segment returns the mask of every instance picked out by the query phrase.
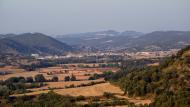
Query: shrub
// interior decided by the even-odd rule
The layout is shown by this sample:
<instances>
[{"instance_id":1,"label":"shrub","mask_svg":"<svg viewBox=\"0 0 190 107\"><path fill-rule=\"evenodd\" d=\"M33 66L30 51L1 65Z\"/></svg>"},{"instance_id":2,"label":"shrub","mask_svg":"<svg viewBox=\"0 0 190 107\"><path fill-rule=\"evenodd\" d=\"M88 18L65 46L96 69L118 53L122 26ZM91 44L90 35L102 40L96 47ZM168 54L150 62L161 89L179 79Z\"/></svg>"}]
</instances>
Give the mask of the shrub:
<instances>
[{"instance_id":1,"label":"shrub","mask_svg":"<svg viewBox=\"0 0 190 107\"><path fill-rule=\"evenodd\" d=\"M76 81L76 78L73 74L70 79L72 81Z\"/></svg>"},{"instance_id":2,"label":"shrub","mask_svg":"<svg viewBox=\"0 0 190 107\"><path fill-rule=\"evenodd\" d=\"M53 82L58 82L58 80L59 80L57 76L54 76L52 79Z\"/></svg>"},{"instance_id":3,"label":"shrub","mask_svg":"<svg viewBox=\"0 0 190 107\"><path fill-rule=\"evenodd\" d=\"M64 80L66 81L70 81L70 76L65 76Z\"/></svg>"},{"instance_id":4,"label":"shrub","mask_svg":"<svg viewBox=\"0 0 190 107\"><path fill-rule=\"evenodd\" d=\"M46 81L45 77L41 74L37 74L35 77L35 81L38 82L45 82Z\"/></svg>"},{"instance_id":5,"label":"shrub","mask_svg":"<svg viewBox=\"0 0 190 107\"><path fill-rule=\"evenodd\" d=\"M34 82L33 77L27 77L26 80L26 82L30 83Z\"/></svg>"},{"instance_id":6,"label":"shrub","mask_svg":"<svg viewBox=\"0 0 190 107\"><path fill-rule=\"evenodd\" d=\"M85 97L81 95L77 97L76 98L77 101L84 100L85 100Z\"/></svg>"},{"instance_id":7,"label":"shrub","mask_svg":"<svg viewBox=\"0 0 190 107\"><path fill-rule=\"evenodd\" d=\"M104 92L103 95L104 97L109 98L115 97L114 96L113 94L108 92Z\"/></svg>"}]
</instances>

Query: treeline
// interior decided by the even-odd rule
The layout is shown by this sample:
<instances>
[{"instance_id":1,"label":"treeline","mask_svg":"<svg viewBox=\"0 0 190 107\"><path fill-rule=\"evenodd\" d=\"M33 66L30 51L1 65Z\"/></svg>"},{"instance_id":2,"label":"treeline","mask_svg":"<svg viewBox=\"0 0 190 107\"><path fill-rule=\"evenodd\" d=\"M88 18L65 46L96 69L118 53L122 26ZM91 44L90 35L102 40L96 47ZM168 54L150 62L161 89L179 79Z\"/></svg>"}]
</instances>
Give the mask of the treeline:
<instances>
[{"instance_id":1,"label":"treeline","mask_svg":"<svg viewBox=\"0 0 190 107\"><path fill-rule=\"evenodd\" d=\"M58 81L58 77L54 77L50 80L46 80L44 76L41 74L37 74L34 78L32 77L25 77L27 78L21 77L11 77L4 81L0 81L0 97L5 97L6 99L9 95L19 93L23 93L30 92L26 89L37 88L47 85L42 82L56 82Z\"/></svg>"},{"instance_id":2,"label":"treeline","mask_svg":"<svg viewBox=\"0 0 190 107\"><path fill-rule=\"evenodd\" d=\"M28 65L20 65L20 68L24 69L28 71L35 71L36 69L43 68L51 67L56 66L56 63L52 61L48 60L44 60L43 62L43 60L37 63L35 63Z\"/></svg>"},{"instance_id":3,"label":"treeline","mask_svg":"<svg viewBox=\"0 0 190 107\"><path fill-rule=\"evenodd\" d=\"M36 97L37 96L26 96L11 98L7 101L9 101L9 103L4 102L3 104L3 101L0 105L3 107L3 106L10 107L77 107L77 104L74 102L78 99L70 96L63 96L53 93L55 92L50 92L47 94L40 94L40 95Z\"/></svg>"},{"instance_id":4,"label":"treeline","mask_svg":"<svg viewBox=\"0 0 190 107\"><path fill-rule=\"evenodd\" d=\"M86 56L78 58L77 57L73 57L61 59L56 59L53 61L57 64L61 64L76 63L97 63L112 62L121 62L123 58L123 56L115 55L111 55L109 56Z\"/></svg>"},{"instance_id":5,"label":"treeline","mask_svg":"<svg viewBox=\"0 0 190 107\"><path fill-rule=\"evenodd\" d=\"M111 77L109 76L112 76L114 73L110 70L103 72L103 74L99 74L95 73L94 74L90 76L88 80L94 80L98 79L103 78L106 80L107 80Z\"/></svg>"},{"instance_id":6,"label":"treeline","mask_svg":"<svg viewBox=\"0 0 190 107\"><path fill-rule=\"evenodd\" d=\"M28 71L34 71L40 68L44 68L51 67L55 66L59 64L66 64L70 62L68 62L64 59L65 60L61 59L57 59L59 60L41 60L37 63L34 63L25 65L21 64L20 67L20 68L24 69ZM119 64L117 63L110 63L106 64L100 64L97 66L103 68L108 67L119 67ZM96 67L95 64L92 66L87 65L83 64L79 64L78 67L85 68L94 68ZM80 63L84 63L84 61L79 61ZM68 68L66 65L63 67ZM74 62L72 63L76 63L78 62ZM94 63L96 63L95 61Z\"/></svg>"},{"instance_id":7,"label":"treeline","mask_svg":"<svg viewBox=\"0 0 190 107\"><path fill-rule=\"evenodd\" d=\"M161 60L162 59L144 59L132 60L133 59L129 60L123 61L121 63L121 70L115 73L111 72L105 72L104 75L105 73L104 77L105 75L105 80L111 80L109 81L117 80L121 78L126 76L127 75L132 72L137 72L143 70L147 70L149 71L155 68L156 67L146 66L149 64L157 62Z\"/></svg>"},{"instance_id":8,"label":"treeline","mask_svg":"<svg viewBox=\"0 0 190 107\"><path fill-rule=\"evenodd\" d=\"M100 68L113 67L119 67L121 66L117 63L101 63L103 64L98 64L98 65L97 67L94 63L92 66L90 66L87 64L79 64L78 67L83 68L94 68L99 67Z\"/></svg>"},{"instance_id":9,"label":"treeline","mask_svg":"<svg viewBox=\"0 0 190 107\"><path fill-rule=\"evenodd\" d=\"M118 99L113 97L112 94L108 93L104 93L104 95L100 97L93 97L87 98L83 96L71 97L73 96L64 96L57 94L52 91L48 92L50 93L45 94L41 94L37 96L26 96L16 97L12 97L0 103L0 106L3 107L97 107L114 106L126 105L129 107L134 107L136 106L132 103L130 103L126 100ZM101 101L101 97L104 97L104 100L107 99L106 101ZM89 103L78 103L83 101L86 102L86 101Z\"/></svg>"},{"instance_id":10,"label":"treeline","mask_svg":"<svg viewBox=\"0 0 190 107\"><path fill-rule=\"evenodd\" d=\"M81 87L92 86L98 84L105 83L105 81L94 81L90 82L86 84L83 83L79 85L76 85L72 84L68 86L65 86L65 88L76 88ZM63 89L63 88L62 87L62 89Z\"/></svg>"},{"instance_id":11,"label":"treeline","mask_svg":"<svg viewBox=\"0 0 190 107\"><path fill-rule=\"evenodd\" d=\"M72 75L70 76L65 76L64 80L67 81L77 81L76 76Z\"/></svg>"}]
</instances>

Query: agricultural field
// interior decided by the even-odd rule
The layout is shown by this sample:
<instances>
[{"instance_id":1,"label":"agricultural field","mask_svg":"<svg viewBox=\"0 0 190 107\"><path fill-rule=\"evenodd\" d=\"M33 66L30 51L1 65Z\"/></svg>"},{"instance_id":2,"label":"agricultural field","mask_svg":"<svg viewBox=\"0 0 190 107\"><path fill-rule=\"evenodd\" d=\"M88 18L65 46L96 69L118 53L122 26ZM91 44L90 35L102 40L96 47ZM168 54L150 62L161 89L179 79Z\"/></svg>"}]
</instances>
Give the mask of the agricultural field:
<instances>
[{"instance_id":1,"label":"agricultural field","mask_svg":"<svg viewBox=\"0 0 190 107\"><path fill-rule=\"evenodd\" d=\"M110 84L111 83L101 83L99 84L94 85L90 86L80 87L73 88L59 89L55 89L53 90L54 92L59 94L62 95L78 96L92 97L95 96L102 96L104 92L107 92L115 94L123 94L123 92L120 88ZM35 95L43 93L46 93L50 91L51 90L46 89L48 90L31 90L34 92L26 93L25 94L26 95ZM15 96L20 96L20 95L22 96L23 94L18 94Z\"/></svg>"},{"instance_id":2,"label":"agricultural field","mask_svg":"<svg viewBox=\"0 0 190 107\"><path fill-rule=\"evenodd\" d=\"M88 78L92 76L95 74L101 75L108 71L116 72L120 70L119 68L115 67L100 67L99 64L88 64L80 63L78 64L65 64L54 66L55 67L40 68L34 71L26 71L26 70L11 66L7 66L0 68L0 71L5 71L10 72L4 75L0 75L0 80L6 80L12 77L25 77L23 78L31 77L35 78L36 75L41 74L45 77L45 79L50 81L43 82L44 85L39 87L32 88L28 88L26 92L22 93L17 93L10 95L14 97L24 96L22 95L32 96L36 96L43 93L47 93L53 90L53 92L54 92L60 95L67 96L71 96L76 97L83 96L86 98L97 97L101 99L102 100L104 100L104 94L107 93L117 98L127 100L133 103L138 104L144 104L149 103L152 101L150 100L138 99L134 98L130 99L126 96L122 95L125 93L119 87L112 84L106 81L105 81L103 77L98 78L98 79L91 80ZM75 81L65 81L66 76L73 76L77 77ZM58 77L58 81L52 82L51 80L54 76ZM84 101L81 103L88 103L88 101ZM28 84L32 84L30 83L25 83Z\"/></svg>"},{"instance_id":3,"label":"agricultural field","mask_svg":"<svg viewBox=\"0 0 190 107\"><path fill-rule=\"evenodd\" d=\"M127 97L129 96L123 95L124 93L119 87L115 86L112 84L105 82L107 83L102 83L90 86L80 87L69 88L63 89L54 89L53 92L58 93L56 94L67 96L71 96L75 97L84 96L86 98L92 98L97 97L101 99L101 101L105 93L109 93L115 97L119 99L121 99L129 101L130 103L134 103L136 105L146 104L150 104L152 101L151 99L147 99L138 97L131 98ZM52 89L38 88L40 89L36 89L30 90L33 92L22 94L20 94L12 95L17 97L20 96L26 95L28 96L32 96L41 94L50 92L51 90ZM60 88L57 83L53 84L51 83L47 85L50 86L54 86L58 88L58 87ZM62 86L68 85L73 83L72 82L68 83L62 84ZM81 103L88 103L88 101L84 101ZM77 85L78 82L74 82L74 85ZM91 81L86 81L84 82L88 83ZM78 83L79 84L81 84L82 83ZM99 79L98 81L100 81Z\"/></svg>"},{"instance_id":4,"label":"agricultural field","mask_svg":"<svg viewBox=\"0 0 190 107\"><path fill-rule=\"evenodd\" d=\"M101 74L106 71L110 71L115 72L119 70L119 68L110 67L106 67L102 68L98 67L98 64L63 64L58 66L45 68L40 68L34 71L30 71L30 72L23 69L20 69L16 67L10 66L8 66L0 68L0 71L6 72L10 72L8 74L4 75L0 75L0 80L5 80L11 77L18 77L22 76L23 77L27 77L31 76L33 77L38 74L43 74L44 76L47 80L53 78L51 77L57 76L59 79L59 81L64 81L65 76L69 76L73 75L76 76L76 79L81 81L82 80L88 80L88 78L92 75L96 73L97 74ZM91 66L96 65L93 67Z\"/></svg>"},{"instance_id":5,"label":"agricultural field","mask_svg":"<svg viewBox=\"0 0 190 107\"><path fill-rule=\"evenodd\" d=\"M105 82L104 79L99 79L97 80L89 80L79 81L75 81L61 82L45 82L46 86L45 86L38 88L29 89L29 90L34 91L40 91L52 89L62 89L66 87L68 87L72 85L74 86L78 86L82 84L90 84L92 82L96 82L94 83L98 82L103 83Z\"/></svg>"},{"instance_id":6,"label":"agricultural field","mask_svg":"<svg viewBox=\"0 0 190 107\"><path fill-rule=\"evenodd\" d=\"M102 74L107 71L117 72L119 69L120 68L112 67L99 67L99 64L84 64L78 63L80 64L65 64L59 65L54 67L40 68L34 71L27 71L23 69L17 68L19 67L9 66L2 67L1 66L0 71L7 72L9 72L3 75L0 75L0 80L6 80L12 77L25 77L23 78L31 77L35 78L36 75L41 74L44 76L47 81L48 82L42 82L46 85L45 86L37 88L27 89L35 93L46 92L46 90L53 89L63 89L61 90L55 90L60 94L66 93L72 95L77 95L84 94L84 96L95 95L99 95L103 94L106 88L106 87L110 87L110 91L112 89L110 84L106 83L103 77L97 79L91 80L89 80L89 77L94 75L95 74ZM79 87L78 89L65 89L65 87L76 86L85 85L87 84L88 85L92 83L99 83L83 89L83 87ZM76 80L72 81L65 81L65 77L68 76L75 76L76 78ZM58 77L58 81L54 82L50 81L47 80L51 80L54 77ZM85 95L85 89L88 93L89 92L88 89L92 90L93 93L89 93L88 95ZM113 91L118 91L114 89ZM102 90L99 90L100 87ZM81 90L81 92L78 91ZM78 93L76 94L73 93ZM99 85L100 82L100 86Z\"/></svg>"}]
</instances>

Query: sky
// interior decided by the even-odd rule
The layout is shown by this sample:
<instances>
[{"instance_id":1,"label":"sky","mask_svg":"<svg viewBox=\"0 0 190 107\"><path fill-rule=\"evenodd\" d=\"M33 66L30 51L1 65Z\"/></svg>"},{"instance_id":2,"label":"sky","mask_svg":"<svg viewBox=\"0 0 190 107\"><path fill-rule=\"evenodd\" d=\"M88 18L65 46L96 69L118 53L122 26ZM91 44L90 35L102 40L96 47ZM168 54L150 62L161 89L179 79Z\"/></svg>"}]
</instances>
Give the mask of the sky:
<instances>
[{"instance_id":1,"label":"sky","mask_svg":"<svg viewBox=\"0 0 190 107\"><path fill-rule=\"evenodd\" d=\"M74 33L89 32L93 31L114 30L120 31L133 30L143 32L149 32L161 30L175 30L190 31L190 0L0 0L0 34L14 33L38 32L53 35L58 35Z\"/></svg>"}]
</instances>

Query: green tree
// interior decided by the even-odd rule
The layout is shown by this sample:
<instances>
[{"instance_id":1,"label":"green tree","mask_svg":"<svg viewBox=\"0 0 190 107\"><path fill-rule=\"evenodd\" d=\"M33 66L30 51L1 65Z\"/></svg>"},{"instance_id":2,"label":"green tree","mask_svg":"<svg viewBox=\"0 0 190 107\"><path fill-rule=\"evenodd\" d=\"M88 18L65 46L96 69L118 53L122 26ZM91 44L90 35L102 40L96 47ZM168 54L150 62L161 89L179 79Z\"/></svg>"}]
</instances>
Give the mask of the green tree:
<instances>
[{"instance_id":1,"label":"green tree","mask_svg":"<svg viewBox=\"0 0 190 107\"><path fill-rule=\"evenodd\" d=\"M66 81L70 81L70 76L65 76L64 80Z\"/></svg>"},{"instance_id":2,"label":"green tree","mask_svg":"<svg viewBox=\"0 0 190 107\"><path fill-rule=\"evenodd\" d=\"M46 81L45 77L41 74L37 74L35 77L35 81L38 82L45 82Z\"/></svg>"},{"instance_id":3,"label":"green tree","mask_svg":"<svg viewBox=\"0 0 190 107\"><path fill-rule=\"evenodd\" d=\"M76 81L76 75L75 77L72 73L71 77L71 81Z\"/></svg>"},{"instance_id":4,"label":"green tree","mask_svg":"<svg viewBox=\"0 0 190 107\"><path fill-rule=\"evenodd\" d=\"M59 78L56 76L55 75L52 79L53 82L58 82Z\"/></svg>"},{"instance_id":5,"label":"green tree","mask_svg":"<svg viewBox=\"0 0 190 107\"><path fill-rule=\"evenodd\" d=\"M8 97L10 91L7 86L1 86L0 84L0 96L3 97Z\"/></svg>"},{"instance_id":6,"label":"green tree","mask_svg":"<svg viewBox=\"0 0 190 107\"><path fill-rule=\"evenodd\" d=\"M27 77L26 80L26 82L30 83L34 82L33 77Z\"/></svg>"}]
</instances>

